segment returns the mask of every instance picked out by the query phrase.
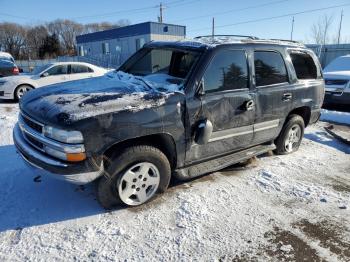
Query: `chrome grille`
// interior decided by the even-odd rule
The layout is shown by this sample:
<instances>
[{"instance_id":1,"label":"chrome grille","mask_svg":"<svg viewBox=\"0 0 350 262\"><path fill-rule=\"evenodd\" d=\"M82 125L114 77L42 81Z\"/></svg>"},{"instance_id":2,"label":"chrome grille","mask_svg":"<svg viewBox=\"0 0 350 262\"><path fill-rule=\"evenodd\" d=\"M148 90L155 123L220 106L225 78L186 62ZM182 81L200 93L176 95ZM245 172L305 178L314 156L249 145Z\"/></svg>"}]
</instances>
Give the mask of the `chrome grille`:
<instances>
[{"instance_id":1,"label":"chrome grille","mask_svg":"<svg viewBox=\"0 0 350 262\"><path fill-rule=\"evenodd\" d=\"M328 85L338 85L342 86L348 83L348 80L337 80L329 79L325 79L325 84Z\"/></svg>"},{"instance_id":2,"label":"chrome grille","mask_svg":"<svg viewBox=\"0 0 350 262\"><path fill-rule=\"evenodd\" d=\"M29 135L28 134L24 134L25 139L32 145L37 148L41 150L45 149L44 148L44 145L40 142L33 138Z\"/></svg>"},{"instance_id":3,"label":"chrome grille","mask_svg":"<svg viewBox=\"0 0 350 262\"><path fill-rule=\"evenodd\" d=\"M42 133L43 131L43 125L27 116L25 114L21 113L21 116L23 120L23 122L31 128L39 133Z\"/></svg>"}]
</instances>

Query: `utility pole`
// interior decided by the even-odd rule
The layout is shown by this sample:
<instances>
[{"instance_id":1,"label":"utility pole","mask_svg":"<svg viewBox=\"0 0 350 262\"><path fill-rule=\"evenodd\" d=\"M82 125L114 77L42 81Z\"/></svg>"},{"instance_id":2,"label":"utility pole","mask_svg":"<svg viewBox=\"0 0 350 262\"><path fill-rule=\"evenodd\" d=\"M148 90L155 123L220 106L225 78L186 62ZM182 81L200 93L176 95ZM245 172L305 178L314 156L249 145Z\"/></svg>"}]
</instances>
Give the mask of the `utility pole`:
<instances>
[{"instance_id":1,"label":"utility pole","mask_svg":"<svg viewBox=\"0 0 350 262\"><path fill-rule=\"evenodd\" d=\"M341 31L343 16L343 11L342 9L341 14L340 21L338 35L337 43L339 46L340 41Z\"/></svg>"},{"instance_id":2,"label":"utility pole","mask_svg":"<svg viewBox=\"0 0 350 262\"><path fill-rule=\"evenodd\" d=\"M163 10L164 8L161 2L159 8L160 6L160 10L158 11L160 11L159 22L162 23L163 23Z\"/></svg>"},{"instance_id":3,"label":"utility pole","mask_svg":"<svg viewBox=\"0 0 350 262\"><path fill-rule=\"evenodd\" d=\"M212 21L212 37L214 38L215 33L214 29L215 31L215 19L213 16Z\"/></svg>"},{"instance_id":4,"label":"utility pole","mask_svg":"<svg viewBox=\"0 0 350 262\"><path fill-rule=\"evenodd\" d=\"M294 28L294 24L295 20L293 15L292 21L291 34L291 35L290 39L293 40L293 34Z\"/></svg>"}]
</instances>

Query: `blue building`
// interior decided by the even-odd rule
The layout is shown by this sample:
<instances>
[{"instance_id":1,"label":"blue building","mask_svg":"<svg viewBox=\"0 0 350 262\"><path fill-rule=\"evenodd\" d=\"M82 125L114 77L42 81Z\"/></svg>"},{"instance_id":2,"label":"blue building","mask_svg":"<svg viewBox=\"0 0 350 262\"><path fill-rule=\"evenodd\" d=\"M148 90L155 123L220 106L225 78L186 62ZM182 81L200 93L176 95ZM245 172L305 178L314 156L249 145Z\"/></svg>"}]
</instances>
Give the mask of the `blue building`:
<instances>
[{"instance_id":1,"label":"blue building","mask_svg":"<svg viewBox=\"0 0 350 262\"><path fill-rule=\"evenodd\" d=\"M116 66L122 63L136 51L142 47L146 43L154 40L169 41L185 39L186 33L186 27L184 26L163 23L151 22L146 22L144 23L136 24L118 28L76 36L77 47L79 56L85 57L86 61L95 62L95 64L102 64L112 66Z\"/></svg>"}]
</instances>

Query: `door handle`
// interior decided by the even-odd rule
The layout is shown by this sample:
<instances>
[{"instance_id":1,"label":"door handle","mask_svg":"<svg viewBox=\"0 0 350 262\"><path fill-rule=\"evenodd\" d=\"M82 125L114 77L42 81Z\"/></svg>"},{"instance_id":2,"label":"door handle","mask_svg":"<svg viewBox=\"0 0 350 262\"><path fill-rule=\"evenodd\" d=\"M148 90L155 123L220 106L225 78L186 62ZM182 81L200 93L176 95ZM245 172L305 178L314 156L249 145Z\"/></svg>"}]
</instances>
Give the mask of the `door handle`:
<instances>
[{"instance_id":1,"label":"door handle","mask_svg":"<svg viewBox=\"0 0 350 262\"><path fill-rule=\"evenodd\" d=\"M283 94L282 100L285 101L290 101L292 98L292 94L290 93L287 93Z\"/></svg>"},{"instance_id":2,"label":"door handle","mask_svg":"<svg viewBox=\"0 0 350 262\"><path fill-rule=\"evenodd\" d=\"M250 111L254 109L255 104L253 100L249 100L245 102L245 109L246 111Z\"/></svg>"}]
</instances>

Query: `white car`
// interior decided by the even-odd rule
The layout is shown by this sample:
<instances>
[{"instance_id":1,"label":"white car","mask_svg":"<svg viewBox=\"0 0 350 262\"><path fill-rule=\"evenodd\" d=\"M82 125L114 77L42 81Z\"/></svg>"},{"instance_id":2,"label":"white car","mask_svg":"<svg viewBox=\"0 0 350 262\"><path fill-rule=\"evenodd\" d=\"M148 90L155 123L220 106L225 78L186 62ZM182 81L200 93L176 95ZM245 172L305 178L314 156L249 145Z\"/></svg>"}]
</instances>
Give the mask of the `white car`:
<instances>
[{"instance_id":1,"label":"white car","mask_svg":"<svg viewBox=\"0 0 350 262\"><path fill-rule=\"evenodd\" d=\"M1 52L0 50L0 60L8 60L14 63L15 61L11 54L10 54L6 52Z\"/></svg>"},{"instance_id":2,"label":"white car","mask_svg":"<svg viewBox=\"0 0 350 262\"><path fill-rule=\"evenodd\" d=\"M335 59L328 65L327 65L323 71L326 88L326 91L324 103L325 105L329 104L330 105L350 105L350 55L345 55L347 56L342 56Z\"/></svg>"},{"instance_id":3,"label":"white car","mask_svg":"<svg viewBox=\"0 0 350 262\"><path fill-rule=\"evenodd\" d=\"M44 66L36 68L31 74L23 74L16 76L12 76L0 78L0 99L13 99L18 100L28 91L32 89L58 83L101 76L107 73L108 70L91 64L79 62L60 62L56 63L48 64Z\"/></svg>"}]
</instances>

